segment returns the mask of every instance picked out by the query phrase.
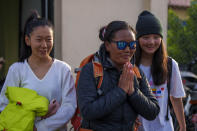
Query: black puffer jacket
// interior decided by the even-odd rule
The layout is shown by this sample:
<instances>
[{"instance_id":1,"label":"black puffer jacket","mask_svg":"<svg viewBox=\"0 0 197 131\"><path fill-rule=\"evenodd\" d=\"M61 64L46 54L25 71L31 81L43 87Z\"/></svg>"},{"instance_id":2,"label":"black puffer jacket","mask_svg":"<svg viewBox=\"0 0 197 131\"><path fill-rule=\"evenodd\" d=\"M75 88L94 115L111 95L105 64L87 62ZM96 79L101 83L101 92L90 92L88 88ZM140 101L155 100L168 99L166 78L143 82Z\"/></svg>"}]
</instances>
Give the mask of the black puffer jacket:
<instances>
[{"instance_id":1,"label":"black puffer jacket","mask_svg":"<svg viewBox=\"0 0 197 131\"><path fill-rule=\"evenodd\" d=\"M134 82L135 92L130 96L125 93L122 89L118 87L118 83L119 79L121 73L114 67L112 65L108 59L108 53L107 53L104 45L102 45L99 51L101 56L101 62L103 66L104 70L104 75L102 84L100 88L102 94L98 94L96 84L95 79L93 75L93 68L92 63L88 63L88 64L84 66L80 75L77 92L78 98L78 103L83 119L82 123L82 127L92 129L95 131L132 131L134 123L138 114L149 120L153 120L158 114L160 109L156 99L153 95L149 85L142 71L140 71L142 78L139 82L136 77Z\"/></svg>"}]
</instances>

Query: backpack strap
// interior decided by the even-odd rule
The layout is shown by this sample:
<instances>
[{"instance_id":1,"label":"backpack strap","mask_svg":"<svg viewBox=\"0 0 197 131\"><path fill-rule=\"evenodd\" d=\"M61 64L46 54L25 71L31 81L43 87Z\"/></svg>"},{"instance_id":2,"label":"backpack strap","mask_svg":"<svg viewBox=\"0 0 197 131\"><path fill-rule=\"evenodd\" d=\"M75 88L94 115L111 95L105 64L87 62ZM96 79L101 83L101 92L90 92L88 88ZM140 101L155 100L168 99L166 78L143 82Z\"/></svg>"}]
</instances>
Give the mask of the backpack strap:
<instances>
[{"instance_id":1,"label":"backpack strap","mask_svg":"<svg viewBox=\"0 0 197 131\"><path fill-rule=\"evenodd\" d=\"M134 65L133 70L135 74L138 79L141 79L141 75L139 69L136 65Z\"/></svg>"},{"instance_id":2,"label":"backpack strap","mask_svg":"<svg viewBox=\"0 0 197 131\"><path fill-rule=\"evenodd\" d=\"M133 70L136 76L138 81L140 82L141 78L142 79L139 69L136 65L134 65ZM135 119L134 127L134 131L138 131L139 127L143 124L139 121L139 117L137 117L136 121Z\"/></svg>"},{"instance_id":3,"label":"backpack strap","mask_svg":"<svg viewBox=\"0 0 197 131\"><path fill-rule=\"evenodd\" d=\"M88 56L81 61L79 68L75 68L75 73L77 73L76 78L75 88L76 86L77 88L79 78L81 71L82 67L91 61L92 61L93 57L94 59L94 54L92 54Z\"/></svg>"},{"instance_id":4,"label":"backpack strap","mask_svg":"<svg viewBox=\"0 0 197 131\"><path fill-rule=\"evenodd\" d=\"M168 57L167 67L168 71L167 78L167 83L168 97L167 110L166 115L166 119L168 122L169 118L168 116L169 108L168 107L170 103L170 87L172 72L172 58L170 57Z\"/></svg>"},{"instance_id":5,"label":"backpack strap","mask_svg":"<svg viewBox=\"0 0 197 131\"><path fill-rule=\"evenodd\" d=\"M99 52L97 52L94 54L94 58L92 62L93 64L94 77L96 82L97 90L97 92L100 96L102 93L102 92L99 88L101 87L103 79L103 67L100 61L99 56Z\"/></svg>"},{"instance_id":6,"label":"backpack strap","mask_svg":"<svg viewBox=\"0 0 197 131\"><path fill-rule=\"evenodd\" d=\"M101 85L103 80L103 68L101 64L101 63L93 61L93 62L94 76L96 80L97 89L100 88ZM99 77L99 81L97 80Z\"/></svg>"},{"instance_id":7,"label":"backpack strap","mask_svg":"<svg viewBox=\"0 0 197 131\"><path fill-rule=\"evenodd\" d=\"M100 64L99 53L97 52L95 53L90 55L83 59L81 63L80 64L79 68L75 68L75 73L77 73L75 87L77 87L78 82L81 70L83 67L83 66L92 61L93 67L94 79L95 77L96 81L97 88L100 88L101 85L103 80L103 68L101 62Z\"/></svg>"}]
</instances>

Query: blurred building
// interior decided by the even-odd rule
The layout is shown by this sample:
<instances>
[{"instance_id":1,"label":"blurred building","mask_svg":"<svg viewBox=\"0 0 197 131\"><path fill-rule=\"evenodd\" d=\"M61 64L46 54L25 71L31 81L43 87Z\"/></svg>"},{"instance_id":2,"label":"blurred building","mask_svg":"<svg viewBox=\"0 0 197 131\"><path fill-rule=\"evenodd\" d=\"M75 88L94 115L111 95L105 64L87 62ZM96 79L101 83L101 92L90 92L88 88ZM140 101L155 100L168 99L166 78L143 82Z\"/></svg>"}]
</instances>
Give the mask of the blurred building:
<instances>
[{"instance_id":1,"label":"blurred building","mask_svg":"<svg viewBox=\"0 0 197 131\"><path fill-rule=\"evenodd\" d=\"M180 19L185 20L188 18L187 12L187 8L189 8L191 4L191 1L193 0L169 0L169 3L168 4L170 9L172 9Z\"/></svg>"},{"instance_id":2,"label":"blurred building","mask_svg":"<svg viewBox=\"0 0 197 131\"><path fill-rule=\"evenodd\" d=\"M148 10L155 14L160 20L162 24L164 32L164 40L166 40L167 23L168 1L166 0L0 0L0 18L1 16L0 25L0 56L3 56L6 60L6 67L5 71L7 71L9 65L18 60L20 47L21 47L23 30L25 21L27 17L30 14L29 9L37 9L40 14L44 17L47 18L53 22L55 26L55 41L54 56L59 59L63 60L70 64L73 69L78 66L81 60L86 56L91 53L95 52L100 46L101 42L98 38L99 29L103 26L114 20L122 20L126 21L134 28L139 13L144 10Z\"/></svg>"}]
</instances>

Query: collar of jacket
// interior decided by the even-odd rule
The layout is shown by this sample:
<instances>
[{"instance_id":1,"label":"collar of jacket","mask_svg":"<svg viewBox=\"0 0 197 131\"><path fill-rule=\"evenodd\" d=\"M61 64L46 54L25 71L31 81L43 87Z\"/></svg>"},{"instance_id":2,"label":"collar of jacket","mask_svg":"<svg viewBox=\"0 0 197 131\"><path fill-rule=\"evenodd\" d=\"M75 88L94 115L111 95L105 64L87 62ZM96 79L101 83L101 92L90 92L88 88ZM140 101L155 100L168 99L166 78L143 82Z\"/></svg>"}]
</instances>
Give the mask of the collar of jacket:
<instances>
[{"instance_id":1,"label":"collar of jacket","mask_svg":"<svg viewBox=\"0 0 197 131\"><path fill-rule=\"evenodd\" d=\"M102 43L99 50L100 60L102 65L104 69L110 69L115 68L114 64L109 57L109 53L108 53L104 44L105 43Z\"/></svg>"}]
</instances>

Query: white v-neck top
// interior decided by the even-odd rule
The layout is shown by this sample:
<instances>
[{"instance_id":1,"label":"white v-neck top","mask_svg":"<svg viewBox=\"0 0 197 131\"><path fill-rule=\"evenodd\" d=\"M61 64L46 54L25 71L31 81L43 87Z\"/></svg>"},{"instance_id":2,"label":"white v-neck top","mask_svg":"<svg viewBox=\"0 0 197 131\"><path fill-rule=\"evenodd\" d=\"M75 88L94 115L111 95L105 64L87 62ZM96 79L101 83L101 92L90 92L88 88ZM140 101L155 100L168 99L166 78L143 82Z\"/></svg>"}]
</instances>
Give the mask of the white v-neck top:
<instances>
[{"instance_id":1,"label":"white v-neck top","mask_svg":"<svg viewBox=\"0 0 197 131\"><path fill-rule=\"evenodd\" d=\"M69 65L66 63L62 61L55 59L54 59L53 63L48 71L42 79L39 79L34 73L30 67L26 60L23 62L17 62L10 66L5 82L0 95L0 110L2 111L8 103L8 100L5 95L6 88L7 86L11 86L27 88L34 90L40 95L45 97L50 101L54 99L56 99L61 105L57 112L52 116L46 119L34 122L38 131L54 131L58 129L61 130L66 130L66 126L65 124L70 120L74 113L76 108L76 93L74 85L74 81L71 73L71 69Z\"/></svg>"}]
</instances>

